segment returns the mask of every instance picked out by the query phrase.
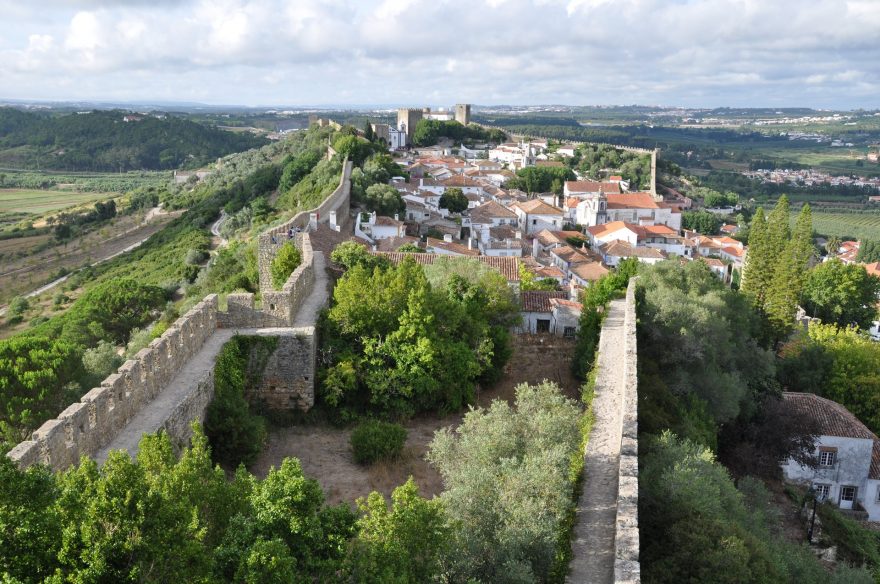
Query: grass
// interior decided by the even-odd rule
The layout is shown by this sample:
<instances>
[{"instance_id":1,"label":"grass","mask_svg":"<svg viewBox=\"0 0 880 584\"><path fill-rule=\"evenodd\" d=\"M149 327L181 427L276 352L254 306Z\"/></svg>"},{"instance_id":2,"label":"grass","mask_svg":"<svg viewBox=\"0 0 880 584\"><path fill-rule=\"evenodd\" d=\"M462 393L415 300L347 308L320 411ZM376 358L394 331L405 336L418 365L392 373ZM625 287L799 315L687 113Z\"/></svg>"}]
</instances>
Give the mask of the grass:
<instances>
[{"instance_id":1,"label":"grass","mask_svg":"<svg viewBox=\"0 0 880 584\"><path fill-rule=\"evenodd\" d=\"M82 193L65 191L30 189L0 189L0 212L22 212L36 214L54 211L108 198L114 195L106 193Z\"/></svg>"},{"instance_id":2,"label":"grass","mask_svg":"<svg viewBox=\"0 0 880 584\"><path fill-rule=\"evenodd\" d=\"M819 234L828 236L835 235L839 237L853 237L861 240L868 239L880 240L880 212L847 213L829 212L823 212L814 208L812 215L814 231ZM796 217L796 213L792 213L792 226Z\"/></svg>"}]
</instances>

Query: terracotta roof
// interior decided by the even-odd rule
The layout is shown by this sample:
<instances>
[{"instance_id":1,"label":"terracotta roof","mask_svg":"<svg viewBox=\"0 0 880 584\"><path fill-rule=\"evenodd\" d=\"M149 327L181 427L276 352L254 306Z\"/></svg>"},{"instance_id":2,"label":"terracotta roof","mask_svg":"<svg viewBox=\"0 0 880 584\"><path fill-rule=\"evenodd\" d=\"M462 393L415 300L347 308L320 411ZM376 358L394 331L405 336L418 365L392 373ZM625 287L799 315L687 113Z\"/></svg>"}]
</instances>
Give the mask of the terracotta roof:
<instances>
[{"instance_id":1,"label":"terracotta roof","mask_svg":"<svg viewBox=\"0 0 880 584\"><path fill-rule=\"evenodd\" d=\"M462 259L470 259L479 261L484 264L497 270L506 278L508 282L517 282L520 280L519 275L519 263L518 258L507 256L495 257L497 256L480 256L465 258L456 258L452 256L427 253L417 253L385 252L375 251L370 254L384 257L393 263L397 264L407 258L411 258L417 263L421 265L432 265L438 258L451 260Z\"/></svg>"},{"instance_id":2,"label":"terracotta roof","mask_svg":"<svg viewBox=\"0 0 880 584\"><path fill-rule=\"evenodd\" d=\"M376 225L385 226L404 226L403 222L387 216L377 216L375 223Z\"/></svg>"},{"instance_id":3,"label":"terracotta roof","mask_svg":"<svg viewBox=\"0 0 880 584\"><path fill-rule=\"evenodd\" d=\"M491 223L493 219L517 219L517 214L499 203L494 201L490 201L470 210L470 215L472 223Z\"/></svg>"},{"instance_id":4,"label":"terracotta roof","mask_svg":"<svg viewBox=\"0 0 880 584\"><path fill-rule=\"evenodd\" d=\"M565 166L561 161L543 160L536 160L536 167L563 167Z\"/></svg>"},{"instance_id":5,"label":"terracotta roof","mask_svg":"<svg viewBox=\"0 0 880 584\"><path fill-rule=\"evenodd\" d=\"M714 258L708 258L700 256L694 259L702 261L711 267L723 267L726 265L720 259Z\"/></svg>"},{"instance_id":6,"label":"terracotta roof","mask_svg":"<svg viewBox=\"0 0 880 584\"><path fill-rule=\"evenodd\" d=\"M663 259L666 257L662 251L654 248L634 246L628 242L623 240L614 240L599 246L604 254L617 257L639 257L659 259Z\"/></svg>"},{"instance_id":7,"label":"terracotta roof","mask_svg":"<svg viewBox=\"0 0 880 584\"><path fill-rule=\"evenodd\" d=\"M512 239L516 237L517 229L511 225L506 224L489 228L489 232L491 237L497 239Z\"/></svg>"},{"instance_id":8,"label":"terracotta roof","mask_svg":"<svg viewBox=\"0 0 880 584\"><path fill-rule=\"evenodd\" d=\"M654 209L659 208L657 203L650 193L627 193L623 194L607 194L607 205L608 209Z\"/></svg>"},{"instance_id":9,"label":"terracotta roof","mask_svg":"<svg viewBox=\"0 0 880 584\"><path fill-rule=\"evenodd\" d=\"M571 272L584 280L591 281L595 281L609 273L609 270L600 263L591 261L587 263L580 263L572 266Z\"/></svg>"},{"instance_id":10,"label":"terracotta roof","mask_svg":"<svg viewBox=\"0 0 880 584\"><path fill-rule=\"evenodd\" d=\"M419 241L419 238L410 236L395 236L379 240L376 245L379 251L395 251L402 246L406 244L414 244L418 245Z\"/></svg>"},{"instance_id":11,"label":"terracotta roof","mask_svg":"<svg viewBox=\"0 0 880 584\"><path fill-rule=\"evenodd\" d=\"M564 298L554 298L550 300L551 306L557 306L557 305L575 309L582 310L583 306L581 303Z\"/></svg>"},{"instance_id":12,"label":"terracotta roof","mask_svg":"<svg viewBox=\"0 0 880 584\"><path fill-rule=\"evenodd\" d=\"M587 231L595 237L601 237L625 228L637 234L639 233L638 226L621 221L613 221L613 222L587 227Z\"/></svg>"},{"instance_id":13,"label":"terracotta roof","mask_svg":"<svg viewBox=\"0 0 880 584\"><path fill-rule=\"evenodd\" d=\"M868 274L880 277L880 261L864 265L865 268Z\"/></svg>"},{"instance_id":14,"label":"terracotta roof","mask_svg":"<svg viewBox=\"0 0 880 584\"><path fill-rule=\"evenodd\" d=\"M744 255L744 251L740 248L729 246L730 247L725 247L721 249L721 251L728 254L739 258Z\"/></svg>"},{"instance_id":15,"label":"terracotta roof","mask_svg":"<svg viewBox=\"0 0 880 584\"><path fill-rule=\"evenodd\" d=\"M476 187L481 185L472 179L465 176L457 174L443 181L442 182L444 186L449 187Z\"/></svg>"},{"instance_id":16,"label":"terracotta roof","mask_svg":"<svg viewBox=\"0 0 880 584\"><path fill-rule=\"evenodd\" d=\"M464 245L453 242L447 242L436 238L428 237L426 241L428 249L432 247L446 250L452 253L465 256L478 256L480 251L471 249Z\"/></svg>"},{"instance_id":17,"label":"terracotta roof","mask_svg":"<svg viewBox=\"0 0 880 584\"><path fill-rule=\"evenodd\" d=\"M551 299L557 299L564 298L568 295L562 291L524 291L520 293L521 309L522 312L540 312L547 313L551 312Z\"/></svg>"},{"instance_id":18,"label":"terracotta roof","mask_svg":"<svg viewBox=\"0 0 880 584\"><path fill-rule=\"evenodd\" d=\"M573 264L594 261L588 256L575 248L565 245L567 246L562 246L552 249L549 253L556 256L565 261Z\"/></svg>"},{"instance_id":19,"label":"terracotta roof","mask_svg":"<svg viewBox=\"0 0 880 584\"><path fill-rule=\"evenodd\" d=\"M563 211L557 207L549 205L540 199L533 199L523 203L516 203L515 206L519 208L527 214L544 215L562 215Z\"/></svg>"},{"instance_id":20,"label":"terracotta roof","mask_svg":"<svg viewBox=\"0 0 880 584\"><path fill-rule=\"evenodd\" d=\"M565 275L560 269L555 266L542 266L537 268L533 269L534 274L540 278L545 278L564 279Z\"/></svg>"},{"instance_id":21,"label":"terracotta roof","mask_svg":"<svg viewBox=\"0 0 880 584\"><path fill-rule=\"evenodd\" d=\"M678 236L678 232L666 225L662 224L658 225L645 225L639 226L642 231L647 235L657 235L674 236Z\"/></svg>"},{"instance_id":22,"label":"terracotta roof","mask_svg":"<svg viewBox=\"0 0 880 584\"><path fill-rule=\"evenodd\" d=\"M607 194L621 194L620 183L616 182L603 182L586 180L588 181L566 181L565 184L569 192L588 193L597 193L601 191Z\"/></svg>"},{"instance_id":23,"label":"terracotta roof","mask_svg":"<svg viewBox=\"0 0 880 584\"><path fill-rule=\"evenodd\" d=\"M869 478L874 479L880 478L880 440L854 415L841 404L810 393L788 392L783 392L782 396L785 406L801 414L809 416L817 422L820 435L873 440L873 447Z\"/></svg>"}]
</instances>

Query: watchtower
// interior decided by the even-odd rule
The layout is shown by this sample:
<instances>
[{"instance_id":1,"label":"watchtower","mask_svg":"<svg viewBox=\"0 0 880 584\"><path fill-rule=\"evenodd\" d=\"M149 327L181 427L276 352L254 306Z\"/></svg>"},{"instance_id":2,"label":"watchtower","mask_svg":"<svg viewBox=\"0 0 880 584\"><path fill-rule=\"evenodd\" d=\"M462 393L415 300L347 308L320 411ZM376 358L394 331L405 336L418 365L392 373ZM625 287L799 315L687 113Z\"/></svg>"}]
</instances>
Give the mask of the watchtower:
<instances>
[{"instance_id":1,"label":"watchtower","mask_svg":"<svg viewBox=\"0 0 880 584\"><path fill-rule=\"evenodd\" d=\"M398 130L405 132L407 139L407 144L411 144L416 126L423 117L423 110L420 108L399 108L398 113L397 126Z\"/></svg>"},{"instance_id":2,"label":"watchtower","mask_svg":"<svg viewBox=\"0 0 880 584\"><path fill-rule=\"evenodd\" d=\"M470 104L456 104L455 109L455 120L461 124L465 126L469 124L470 120L471 106Z\"/></svg>"}]
</instances>

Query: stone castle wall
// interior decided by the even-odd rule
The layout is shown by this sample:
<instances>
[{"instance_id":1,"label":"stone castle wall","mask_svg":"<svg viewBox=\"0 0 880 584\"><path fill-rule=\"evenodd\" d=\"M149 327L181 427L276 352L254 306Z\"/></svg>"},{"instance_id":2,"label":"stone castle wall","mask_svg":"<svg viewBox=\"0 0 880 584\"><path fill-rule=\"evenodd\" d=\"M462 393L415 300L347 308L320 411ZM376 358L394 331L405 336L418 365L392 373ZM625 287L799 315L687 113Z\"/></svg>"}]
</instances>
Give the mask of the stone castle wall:
<instances>
[{"instance_id":1,"label":"stone castle wall","mask_svg":"<svg viewBox=\"0 0 880 584\"><path fill-rule=\"evenodd\" d=\"M254 293L232 293L227 296L227 310L218 314L218 323L221 328L245 328L290 327L301 305L311 292L315 281L314 254L308 233L298 233L292 241L301 250L302 262L291 274L280 291L269 289L262 292L262 305L259 309L255 307ZM287 241L286 231L284 237Z\"/></svg>"},{"instance_id":2,"label":"stone castle wall","mask_svg":"<svg viewBox=\"0 0 880 584\"><path fill-rule=\"evenodd\" d=\"M316 351L317 345L314 327L301 327L291 329L279 335L277 347L267 361L263 372L261 384L250 390L246 396L251 403L258 403L269 409L280 411L300 410L307 411L314 405L315 397Z\"/></svg>"},{"instance_id":3,"label":"stone castle wall","mask_svg":"<svg viewBox=\"0 0 880 584\"><path fill-rule=\"evenodd\" d=\"M323 222L330 220L332 215L339 218L339 223L343 223L350 210L350 177L353 166L352 162L346 159L343 163L343 170L338 186L317 208L300 212L284 223L268 229L258 236L258 255L259 284L265 298L266 292L274 290L271 279L271 264L283 244L289 240L288 233L292 230L306 231L312 223Z\"/></svg>"},{"instance_id":4,"label":"stone castle wall","mask_svg":"<svg viewBox=\"0 0 880 584\"><path fill-rule=\"evenodd\" d=\"M615 539L615 584L635 584L640 582L640 566L639 559L640 547L638 513L638 425L637 416L638 406L637 389L638 385L637 368L636 302L635 297L636 278L631 278L627 289L624 322L624 353L622 357L624 388L622 404L622 436L619 463L617 512Z\"/></svg>"},{"instance_id":5,"label":"stone castle wall","mask_svg":"<svg viewBox=\"0 0 880 584\"><path fill-rule=\"evenodd\" d=\"M100 386L92 389L77 402L65 409L57 418L49 420L33 433L31 439L20 443L7 454L22 467L40 463L57 470L78 462L82 455L92 455L110 442L142 408L146 407L199 350L217 328L217 295L209 295L176 321L171 327L105 379ZM177 440L188 438L189 426L170 419L169 433ZM213 383L209 389L203 387L178 416L182 418L209 394L213 395Z\"/></svg>"}]
</instances>

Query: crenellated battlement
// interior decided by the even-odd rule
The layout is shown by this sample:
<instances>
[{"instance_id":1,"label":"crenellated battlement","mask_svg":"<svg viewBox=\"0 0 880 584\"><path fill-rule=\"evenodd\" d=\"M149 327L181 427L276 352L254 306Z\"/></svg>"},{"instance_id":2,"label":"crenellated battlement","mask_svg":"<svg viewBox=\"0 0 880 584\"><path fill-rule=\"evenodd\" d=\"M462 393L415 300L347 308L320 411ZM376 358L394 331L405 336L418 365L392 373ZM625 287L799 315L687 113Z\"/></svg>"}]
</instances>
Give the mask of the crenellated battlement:
<instances>
[{"instance_id":1,"label":"crenellated battlement","mask_svg":"<svg viewBox=\"0 0 880 584\"><path fill-rule=\"evenodd\" d=\"M34 432L30 439L15 446L8 455L22 466L41 463L56 469L64 468L79 461L81 456L90 455L107 445L127 424L131 418L149 404L214 333L217 321L217 295L211 294L182 316L158 338L152 342L87 393L77 402L67 407L57 418L47 421Z\"/></svg>"}]
</instances>

